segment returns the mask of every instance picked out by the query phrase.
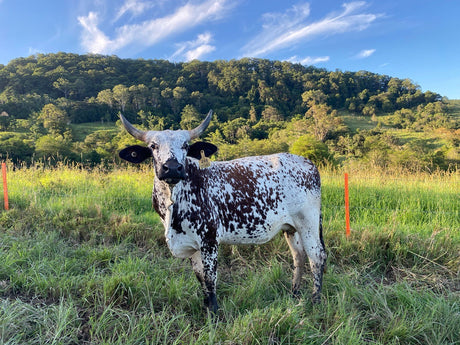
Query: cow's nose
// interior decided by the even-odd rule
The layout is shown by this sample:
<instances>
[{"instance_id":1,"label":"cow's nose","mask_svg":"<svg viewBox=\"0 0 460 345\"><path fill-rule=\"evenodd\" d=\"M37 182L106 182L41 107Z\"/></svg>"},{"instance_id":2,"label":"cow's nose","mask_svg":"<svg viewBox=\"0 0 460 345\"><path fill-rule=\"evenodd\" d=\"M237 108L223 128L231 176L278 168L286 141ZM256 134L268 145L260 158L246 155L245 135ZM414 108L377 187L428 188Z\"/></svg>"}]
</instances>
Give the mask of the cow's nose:
<instances>
[{"instance_id":1,"label":"cow's nose","mask_svg":"<svg viewBox=\"0 0 460 345\"><path fill-rule=\"evenodd\" d=\"M183 164L179 163L176 159L171 159L162 164L160 172L159 170L158 178L165 181L170 184L176 184L181 180L185 179L185 170Z\"/></svg>"},{"instance_id":2,"label":"cow's nose","mask_svg":"<svg viewBox=\"0 0 460 345\"><path fill-rule=\"evenodd\" d=\"M167 163L163 164L163 170L165 173L172 172L170 173L178 172L180 173L183 169L183 165L179 163L176 161L168 161Z\"/></svg>"}]
</instances>

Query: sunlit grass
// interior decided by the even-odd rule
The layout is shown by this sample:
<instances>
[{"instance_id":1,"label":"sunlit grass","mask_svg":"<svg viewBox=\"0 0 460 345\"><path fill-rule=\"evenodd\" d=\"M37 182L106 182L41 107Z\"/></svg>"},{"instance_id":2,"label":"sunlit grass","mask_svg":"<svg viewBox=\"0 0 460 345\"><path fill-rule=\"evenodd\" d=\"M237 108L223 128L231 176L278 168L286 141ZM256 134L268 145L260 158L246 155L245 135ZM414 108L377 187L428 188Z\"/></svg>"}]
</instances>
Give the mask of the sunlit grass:
<instances>
[{"instance_id":1,"label":"sunlit grass","mask_svg":"<svg viewBox=\"0 0 460 345\"><path fill-rule=\"evenodd\" d=\"M162 227L151 206L152 172L148 166L137 168L125 167L110 171L95 169L90 171L62 166L52 170L39 168L9 170L10 211L0 214L0 344L300 344L456 344L460 325L460 255L459 174L413 174L350 170L351 237L345 238L344 216L343 172L322 171L323 211L324 236L329 256L322 305L314 306L310 303L311 277L307 273L300 299L291 298L290 286L292 259L282 235L262 246L222 246L219 261L218 301L221 307L217 323L203 311L201 290L188 262L171 256L164 241Z\"/></svg>"},{"instance_id":2,"label":"sunlit grass","mask_svg":"<svg viewBox=\"0 0 460 345\"><path fill-rule=\"evenodd\" d=\"M70 127L72 130L73 139L76 141L82 141L90 134L100 130L108 130L116 132L118 130L114 122L103 122L105 123L97 122L88 122L90 123L70 124Z\"/></svg>"},{"instance_id":3,"label":"sunlit grass","mask_svg":"<svg viewBox=\"0 0 460 345\"><path fill-rule=\"evenodd\" d=\"M352 227L357 231L379 227L397 230L408 234L415 233L429 236L445 231L459 241L460 239L460 220L460 177L458 173L428 174L423 173L410 175L402 173L389 175L384 173L380 176L360 171L351 171L349 175L350 211ZM322 176L323 184L323 198L324 212L328 215L339 211L339 224L344 218L344 177L342 173L333 175L326 173ZM335 219L338 214L326 216L326 219Z\"/></svg>"}]
</instances>

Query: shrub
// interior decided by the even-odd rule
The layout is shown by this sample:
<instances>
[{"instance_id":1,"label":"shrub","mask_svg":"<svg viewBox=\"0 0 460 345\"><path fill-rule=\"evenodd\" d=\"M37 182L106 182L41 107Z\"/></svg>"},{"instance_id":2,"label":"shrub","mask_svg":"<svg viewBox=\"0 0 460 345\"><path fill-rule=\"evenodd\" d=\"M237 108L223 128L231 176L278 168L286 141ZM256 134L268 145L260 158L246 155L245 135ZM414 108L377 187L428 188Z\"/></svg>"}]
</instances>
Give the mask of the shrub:
<instances>
[{"instance_id":1,"label":"shrub","mask_svg":"<svg viewBox=\"0 0 460 345\"><path fill-rule=\"evenodd\" d=\"M321 165L329 163L334 163L334 159L328 148L326 144L320 141L315 139L313 135L308 134L300 137L294 142L290 148L289 152L308 158L316 164Z\"/></svg>"}]
</instances>

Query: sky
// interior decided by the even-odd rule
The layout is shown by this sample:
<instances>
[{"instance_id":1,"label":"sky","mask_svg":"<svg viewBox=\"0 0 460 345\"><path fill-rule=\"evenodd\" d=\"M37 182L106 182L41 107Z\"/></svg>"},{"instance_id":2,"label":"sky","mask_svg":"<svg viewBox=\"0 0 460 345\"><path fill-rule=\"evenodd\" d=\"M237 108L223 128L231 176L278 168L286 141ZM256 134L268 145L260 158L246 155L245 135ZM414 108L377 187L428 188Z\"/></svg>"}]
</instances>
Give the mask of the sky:
<instances>
[{"instance_id":1,"label":"sky","mask_svg":"<svg viewBox=\"0 0 460 345\"><path fill-rule=\"evenodd\" d=\"M206 61L238 59L248 57L295 62L329 70L354 71L364 70L403 79L408 78L424 91L430 90L452 99L460 99L460 0L383 0L355 1L313 0L306 1L274 0L97 0L0 0L0 63L5 65L13 59L43 53L67 52L81 54L89 53L118 56L122 58L164 59L177 62L185 62L195 59Z\"/></svg>"}]
</instances>

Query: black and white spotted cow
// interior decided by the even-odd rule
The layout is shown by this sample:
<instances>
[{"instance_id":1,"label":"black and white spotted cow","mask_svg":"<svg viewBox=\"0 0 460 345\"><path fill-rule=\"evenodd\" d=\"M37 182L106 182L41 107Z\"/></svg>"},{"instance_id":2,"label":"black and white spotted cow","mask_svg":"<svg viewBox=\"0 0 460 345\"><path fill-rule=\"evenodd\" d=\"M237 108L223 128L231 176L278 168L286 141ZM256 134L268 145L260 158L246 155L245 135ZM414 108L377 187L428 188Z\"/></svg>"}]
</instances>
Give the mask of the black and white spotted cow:
<instances>
[{"instance_id":1,"label":"black and white spotted cow","mask_svg":"<svg viewBox=\"0 0 460 345\"><path fill-rule=\"evenodd\" d=\"M136 164L152 156L155 173L153 184L153 206L160 216L164 226L167 245L174 256L181 258L190 258L193 269L204 290L206 307L215 313L218 307L216 297L218 244L262 244L273 238L278 232L283 231L293 256L294 262L293 292L297 295L308 256L314 279L313 290L313 302L319 302L326 257L325 246L322 238L320 177L317 168L307 159L286 153L237 159L232 161L212 162L208 168L200 167L199 160L202 153L209 156L218 150L213 144L198 142L189 146L190 141L199 137L210 123L212 115L212 110L197 128L190 130L140 131L120 115L124 128L134 137L146 143L148 147L135 145L120 151L120 157Z\"/></svg>"}]
</instances>

